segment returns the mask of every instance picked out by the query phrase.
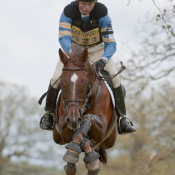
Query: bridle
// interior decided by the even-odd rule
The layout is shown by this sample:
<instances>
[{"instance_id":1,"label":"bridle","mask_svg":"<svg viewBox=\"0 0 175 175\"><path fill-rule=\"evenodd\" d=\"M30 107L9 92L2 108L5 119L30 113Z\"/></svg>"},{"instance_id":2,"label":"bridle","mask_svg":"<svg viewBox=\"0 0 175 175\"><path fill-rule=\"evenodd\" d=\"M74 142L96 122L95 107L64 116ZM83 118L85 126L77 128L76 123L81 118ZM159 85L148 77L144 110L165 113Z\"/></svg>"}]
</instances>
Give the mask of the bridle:
<instances>
[{"instance_id":1,"label":"bridle","mask_svg":"<svg viewBox=\"0 0 175 175\"><path fill-rule=\"evenodd\" d=\"M86 86L87 91L86 95L84 99L73 99L75 100L68 99L64 99L64 96L63 99L63 110L66 116L67 115L68 115L69 108L72 106L76 106L79 110L80 112L80 116L81 118L83 114L86 110L87 103L90 95L91 95L91 87L89 83L89 81ZM84 67L82 68L63 68L62 71L82 71L82 70L87 72L86 68ZM80 108L79 104L76 103L80 103L78 102L83 102L82 108ZM69 104L67 107L66 103L70 103Z\"/></svg>"},{"instance_id":2,"label":"bridle","mask_svg":"<svg viewBox=\"0 0 175 175\"><path fill-rule=\"evenodd\" d=\"M96 67L95 63L93 67L95 74L96 72L96 79L93 84L92 87L90 86L89 81L86 87L87 91L86 95L84 99L78 99L74 100L64 99L64 96L63 99L63 110L66 115L68 114L68 109L69 111L70 106L75 106L79 109L80 113L80 117L82 117L82 116L87 110L91 109L94 103L100 92L101 88L101 81L108 81L112 79L118 75L126 69L125 65L124 67L122 60L121 62L121 66L120 70L116 74L108 76L100 76L99 73L100 72L99 70L97 74ZM87 72L86 68L84 67L82 68L63 68L62 71L78 71L83 70ZM94 97L89 103L89 98L92 94L93 89L95 92ZM84 102L81 109L79 106L80 105L77 105L77 102ZM71 103L68 106L67 108L66 103L67 102Z\"/></svg>"},{"instance_id":3,"label":"bridle","mask_svg":"<svg viewBox=\"0 0 175 175\"><path fill-rule=\"evenodd\" d=\"M90 86L89 81L86 88L87 88L87 93L85 97L85 99L80 99L72 100L66 99L66 101L63 97L63 110L66 115L68 114L68 110L70 106L75 106L79 109L81 118L83 114L84 113L88 110L91 109L95 101L99 94L101 87L101 81L107 81L112 79L118 75L124 70L127 68L124 66L122 61L120 62L121 66L121 67L117 74L112 75L108 76L101 76L97 73L96 69L96 65L94 64L93 68L95 73L96 73L96 79L93 84L92 87ZM43 100L47 94L60 79L62 77L60 76L48 90L48 91L43 94L40 98L38 102L41 106ZM81 68L63 68L62 71L79 71L83 70L87 72L87 71L85 67ZM95 92L95 96L94 97L88 105L89 98L92 94L93 88ZM76 103L79 102L84 102L84 103L81 109ZM67 109L66 105L66 102L71 102L71 103Z\"/></svg>"}]
</instances>

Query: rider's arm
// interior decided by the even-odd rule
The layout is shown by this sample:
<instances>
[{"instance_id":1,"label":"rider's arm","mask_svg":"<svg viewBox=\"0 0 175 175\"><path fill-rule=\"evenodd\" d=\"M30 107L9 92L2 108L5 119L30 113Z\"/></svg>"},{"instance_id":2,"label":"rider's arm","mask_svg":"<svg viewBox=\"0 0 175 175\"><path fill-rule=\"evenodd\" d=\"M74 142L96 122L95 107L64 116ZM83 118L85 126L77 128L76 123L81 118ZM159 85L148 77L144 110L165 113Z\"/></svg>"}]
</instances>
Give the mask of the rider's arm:
<instances>
[{"instance_id":1,"label":"rider's arm","mask_svg":"<svg viewBox=\"0 0 175 175\"><path fill-rule=\"evenodd\" d=\"M69 52L71 48L72 40L72 32L71 28L72 20L71 18L65 16L64 12L63 12L60 18L59 29L59 42L62 48L65 52Z\"/></svg>"},{"instance_id":2,"label":"rider's arm","mask_svg":"<svg viewBox=\"0 0 175 175\"><path fill-rule=\"evenodd\" d=\"M104 44L104 54L103 52L102 58L106 60L107 61L109 60L116 51L116 42L113 35L113 31L112 27L111 20L108 14L107 15L99 19L99 24L101 29L102 37Z\"/></svg>"}]
</instances>

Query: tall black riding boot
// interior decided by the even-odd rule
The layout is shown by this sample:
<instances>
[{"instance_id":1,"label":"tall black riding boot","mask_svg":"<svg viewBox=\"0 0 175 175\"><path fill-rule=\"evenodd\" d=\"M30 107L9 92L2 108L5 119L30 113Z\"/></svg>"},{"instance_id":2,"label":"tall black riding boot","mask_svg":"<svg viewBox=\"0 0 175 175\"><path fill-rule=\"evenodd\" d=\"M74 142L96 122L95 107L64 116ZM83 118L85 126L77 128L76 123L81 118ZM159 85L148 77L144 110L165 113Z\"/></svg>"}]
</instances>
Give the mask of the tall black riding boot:
<instances>
[{"instance_id":1,"label":"tall black riding boot","mask_svg":"<svg viewBox=\"0 0 175 175\"><path fill-rule=\"evenodd\" d=\"M133 125L131 121L126 117L126 113L124 97L123 92L121 84L120 86L114 89L115 104L117 116L118 116L118 124L119 134L127 134L133 132L137 131L136 130L136 129Z\"/></svg>"},{"instance_id":2,"label":"tall black riding boot","mask_svg":"<svg viewBox=\"0 0 175 175\"><path fill-rule=\"evenodd\" d=\"M46 112L42 118L41 119L40 124L40 128L44 130L53 130L54 128L54 113L56 104L56 100L58 95L59 87L58 89L54 89L53 86L48 92L46 100L45 110ZM49 89L51 86L52 85L49 85Z\"/></svg>"}]
</instances>

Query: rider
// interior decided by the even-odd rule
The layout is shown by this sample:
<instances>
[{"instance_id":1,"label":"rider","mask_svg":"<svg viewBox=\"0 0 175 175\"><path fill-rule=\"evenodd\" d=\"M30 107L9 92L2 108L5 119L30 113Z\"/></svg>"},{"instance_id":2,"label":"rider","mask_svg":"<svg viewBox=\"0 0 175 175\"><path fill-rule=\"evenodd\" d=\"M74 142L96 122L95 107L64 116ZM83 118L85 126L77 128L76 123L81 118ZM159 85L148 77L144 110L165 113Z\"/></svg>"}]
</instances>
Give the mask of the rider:
<instances>
[{"instance_id":1,"label":"rider","mask_svg":"<svg viewBox=\"0 0 175 175\"><path fill-rule=\"evenodd\" d=\"M116 74L117 72L114 61L112 56L116 51L116 43L113 35L113 31L110 18L107 10L106 6L102 4L97 2L97 0L76 0L70 4L65 7L63 12L60 18L59 29L59 41L61 46L65 53L71 52L71 44L74 42L83 46L85 46L90 54L90 61L96 62L96 66L97 70L102 69L106 70L111 75ZM51 80L49 87L51 87L47 94L45 110L46 112L41 119L40 126L43 129L48 130L53 128L53 118L59 86L59 81L55 83L55 82L61 74L63 66L62 62L59 60L54 74ZM130 133L136 131L136 128L131 124L126 117L126 112L123 92L119 76L112 79L114 88L114 92L116 108L117 113L120 120L121 131L118 133L123 134Z\"/></svg>"}]
</instances>

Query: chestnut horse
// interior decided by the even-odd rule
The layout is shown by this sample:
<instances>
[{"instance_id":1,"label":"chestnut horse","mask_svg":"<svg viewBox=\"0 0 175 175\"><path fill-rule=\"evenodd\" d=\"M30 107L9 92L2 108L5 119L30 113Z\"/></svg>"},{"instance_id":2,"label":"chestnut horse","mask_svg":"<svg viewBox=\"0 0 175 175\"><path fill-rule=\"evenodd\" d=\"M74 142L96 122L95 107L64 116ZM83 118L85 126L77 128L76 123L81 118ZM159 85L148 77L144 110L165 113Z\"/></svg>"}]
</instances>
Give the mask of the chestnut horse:
<instances>
[{"instance_id":1,"label":"chestnut horse","mask_svg":"<svg viewBox=\"0 0 175 175\"><path fill-rule=\"evenodd\" d=\"M88 175L97 175L100 170L101 163L106 164L107 162L107 158L106 149L113 147L115 143L117 135L116 117L113 106L110 94L105 84L105 82L98 79L98 74L96 71L95 66L92 66L88 59L88 51L81 46L76 44L72 44L72 52L68 55L64 54L60 48L59 52L60 60L64 65L60 79L60 84L62 92L57 103L57 106L55 118L55 128L53 132L53 138L56 143L61 145L66 144L67 151L63 158L67 163L67 164L64 168L67 174L68 175L72 175L76 174L76 164L78 160L80 152L79 149L80 147L85 153L85 157L84 159L86 167L88 170ZM87 128L87 124L86 126L82 125L85 123L88 124L87 134L88 135L84 137L82 133L76 131Z\"/></svg>"}]
</instances>

